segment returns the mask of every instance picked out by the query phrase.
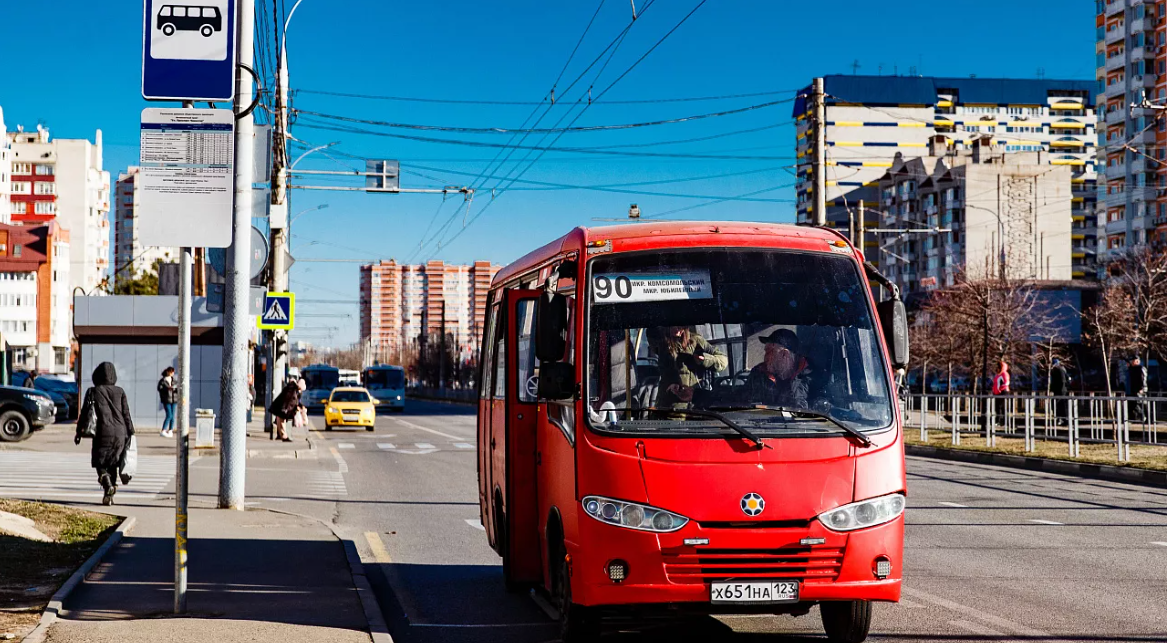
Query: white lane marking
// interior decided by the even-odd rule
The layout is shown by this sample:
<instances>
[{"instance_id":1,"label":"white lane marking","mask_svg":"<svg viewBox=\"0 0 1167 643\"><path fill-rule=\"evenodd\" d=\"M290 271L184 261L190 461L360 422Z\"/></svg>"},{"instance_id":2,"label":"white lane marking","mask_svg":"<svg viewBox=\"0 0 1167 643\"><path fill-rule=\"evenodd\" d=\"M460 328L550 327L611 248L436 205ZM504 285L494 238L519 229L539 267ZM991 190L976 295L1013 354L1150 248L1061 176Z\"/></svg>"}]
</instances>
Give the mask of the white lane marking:
<instances>
[{"instance_id":1,"label":"white lane marking","mask_svg":"<svg viewBox=\"0 0 1167 643\"><path fill-rule=\"evenodd\" d=\"M339 443L338 446L341 449L355 449L355 444L351 443Z\"/></svg>"},{"instance_id":2,"label":"white lane marking","mask_svg":"<svg viewBox=\"0 0 1167 643\"><path fill-rule=\"evenodd\" d=\"M465 519L465 522L470 526L481 531L485 531L485 528L478 519Z\"/></svg>"},{"instance_id":3,"label":"white lane marking","mask_svg":"<svg viewBox=\"0 0 1167 643\"><path fill-rule=\"evenodd\" d=\"M1156 545L1166 547L1167 547L1167 542L1155 541L1153 541L1149 544Z\"/></svg>"},{"instance_id":4,"label":"white lane marking","mask_svg":"<svg viewBox=\"0 0 1167 643\"><path fill-rule=\"evenodd\" d=\"M474 445L467 443L463 442L453 443L453 447L460 449L471 449L475 448Z\"/></svg>"},{"instance_id":5,"label":"white lane marking","mask_svg":"<svg viewBox=\"0 0 1167 643\"><path fill-rule=\"evenodd\" d=\"M391 443L377 443L377 447L381 449L390 450L395 449L395 445Z\"/></svg>"},{"instance_id":6,"label":"white lane marking","mask_svg":"<svg viewBox=\"0 0 1167 643\"><path fill-rule=\"evenodd\" d=\"M1005 630L1010 630L1014 633L1032 637L1049 637L1049 633L1039 630L1034 630L1008 620L925 592L904 586L902 592L920 601L928 603L954 611Z\"/></svg>"},{"instance_id":7,"label":"white lane marking","mask_svg":"<svg viewBox=\"0 0 1167 643\"><path fill-rule=\"evenodd\" d=\"M467 439L463 436L457 436L445 433L432 429L404 420L393 417L393 421L398 422L408 427L427 432L452 440L462 440Z\"/></svg>"},{"instance_id":8,"label":"white lane marking","mask_svg":"<svg viewBox=\"0 0 1167 643\"><path fill-rule=\"evenodd\" d=\"M415 445L419 450L432 449L437 448L433 444L427 443L416 443Z\"/></svg>"},{"instance_id":9,"label":"white lane marking","mask_svg":"<svg viewBox=\"0 0 1167 643\"><path fill-rule=\"evenodd\" d=\"M336 448L330 447L330 451L337 463L339 467L339 473L346 473L349 471L346 463L339 453Z\"/></svg>"},{"instance_id":10,"label":"white lane marking","mask_svg":"<svg viewBox=\"0 0 1167 643\"><path fill-rule=\"evenodd\" d=\"M553 623L512 623L490 624L447 624L425 623L410 623L409 627L448 628L469 628L473 629L482 628L506 628L529 627L550 627L556 625Z\"/></svg>"},{"instance_id":11,"label":"white lane marking","mask_svg":"<svg viewBox=\"0 0 1167 643\"><path fill-rule=\"evenodd\" d=\"M1038 519L1029 519L1029 521L1038 524L1058 526L1063 526L1064 523L1053 521Z\"/></svg>"},{"instance_id":12,"label":"white lane marking","mask_svg":"<svg viewBox=\"0 0 1167 643\"><path fill-rule=\"evenodd\" d=\"M957 508L967 508L967 506L961 504L950 502L943 501L939 501L938 504L950 507Z\"/></svg>"}]
</instances>

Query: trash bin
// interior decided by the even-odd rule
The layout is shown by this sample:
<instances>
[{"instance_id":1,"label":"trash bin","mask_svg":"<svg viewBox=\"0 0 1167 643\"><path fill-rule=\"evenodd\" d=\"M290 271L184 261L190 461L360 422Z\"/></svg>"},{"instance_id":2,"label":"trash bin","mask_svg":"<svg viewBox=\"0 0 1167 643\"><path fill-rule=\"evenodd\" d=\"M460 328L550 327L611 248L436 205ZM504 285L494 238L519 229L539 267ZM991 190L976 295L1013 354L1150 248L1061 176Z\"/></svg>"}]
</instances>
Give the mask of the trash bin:
<instances>
[{"instance_id":1,"label":"trash bin","mask_svg":"<svg viewBox=\"0 0 1167 643\"><path fill-rule=\"evenodd\" d=\"M196 425L195 448L214 448L215 415L214 411L210 409L196 409Z\"/></svg>"}]
</instances>

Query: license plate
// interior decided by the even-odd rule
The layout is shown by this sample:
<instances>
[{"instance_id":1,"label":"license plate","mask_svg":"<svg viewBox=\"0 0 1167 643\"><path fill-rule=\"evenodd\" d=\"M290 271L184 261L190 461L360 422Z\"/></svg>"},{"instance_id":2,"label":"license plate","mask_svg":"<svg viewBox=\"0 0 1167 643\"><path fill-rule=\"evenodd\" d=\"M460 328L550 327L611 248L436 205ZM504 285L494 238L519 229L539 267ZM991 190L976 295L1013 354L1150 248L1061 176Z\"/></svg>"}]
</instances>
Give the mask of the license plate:
<instances>
[{"instance_id":1,"label":"license plate","mask_svg":"<svg viewBox=\"0 0 1167 643\"><path fill-rule=\"evenodd\" d=\"M359 415L360 411L355 409L351 410L349 409L345 409L341 411L345 415Z\"/></svg>"},{"instance_id":2,"label":"license plate","mask_svg":"<svg viewBox=\"0 0 1167 643\"><path fill-rule=\"evenodd\" d=\"M797 602L799 598L799 584L795 581L767 581L763 582L716 582L711 584L711 603L780 603Z\"/></svg>"}]
</instances>

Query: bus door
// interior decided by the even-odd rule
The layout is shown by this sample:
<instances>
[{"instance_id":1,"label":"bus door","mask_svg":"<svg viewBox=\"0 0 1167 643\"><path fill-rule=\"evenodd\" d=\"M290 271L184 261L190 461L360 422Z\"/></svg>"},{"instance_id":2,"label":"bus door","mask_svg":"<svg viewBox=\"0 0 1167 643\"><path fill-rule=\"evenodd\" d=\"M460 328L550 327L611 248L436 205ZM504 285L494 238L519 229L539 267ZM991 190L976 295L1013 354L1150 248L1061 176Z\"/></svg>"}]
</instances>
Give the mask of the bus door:
<instances>
[{"instance_id":1,"label":"bus door","mask_svg":"<svg viewBox=\"0 0 1167 643\"><path fill-rule=\"evenodd\" d=\"M501 419L497 411L491 418L492 448L496 450L492 461L496 463L493 478L503 493L505 539L502 553L509 581L517 583L542 582L542 566L539 552L536 473L536 432L538 411L537 396L538 378L535 355L535 314L540 290L505 290L503 322L506 326L505 348L496 359L500 362L505 354L505 368L495 372L505 376L505 413Z\"/></svg>"}]
</instances>

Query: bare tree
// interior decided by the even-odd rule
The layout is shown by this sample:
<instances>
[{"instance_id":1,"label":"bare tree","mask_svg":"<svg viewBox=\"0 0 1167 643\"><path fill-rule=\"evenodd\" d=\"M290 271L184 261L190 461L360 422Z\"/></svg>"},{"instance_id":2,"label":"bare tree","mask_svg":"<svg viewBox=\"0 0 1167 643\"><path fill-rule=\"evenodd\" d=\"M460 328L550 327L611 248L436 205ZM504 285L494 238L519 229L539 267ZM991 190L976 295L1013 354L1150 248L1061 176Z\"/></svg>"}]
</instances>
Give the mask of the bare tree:
<instances>
[{"instance_id":1,"label":"bare tree","mask_svg":"<svg viewBox=\"0 0 1167 643\"><path fill-rule=\"evenodd\" d=\"M1137 347L1137 323L1132 299L1124 287L1113 283L1107 285L1098 302L1084 312L1086 342L1098 349L1102 358L1108 398L1113 396L1111 364L1115 354Z\"/></svg>"},{"instance_id":2,"label":"bare tree","mask_svg":"<svg viewBox=\"0 0 1167 643\"><path fill-rule=\"evenodd\" d=\"M1152 352L1162 355L1167 347L1167 254L1155 251L1145 246L1139 246L1128 251L1108 265L1111 276L1110 283L1124 292L1133 313L1131 343L1127 348L1146 360Z\"/></svg>"}]
</instances>

